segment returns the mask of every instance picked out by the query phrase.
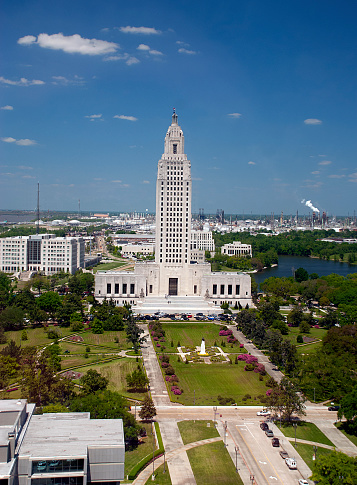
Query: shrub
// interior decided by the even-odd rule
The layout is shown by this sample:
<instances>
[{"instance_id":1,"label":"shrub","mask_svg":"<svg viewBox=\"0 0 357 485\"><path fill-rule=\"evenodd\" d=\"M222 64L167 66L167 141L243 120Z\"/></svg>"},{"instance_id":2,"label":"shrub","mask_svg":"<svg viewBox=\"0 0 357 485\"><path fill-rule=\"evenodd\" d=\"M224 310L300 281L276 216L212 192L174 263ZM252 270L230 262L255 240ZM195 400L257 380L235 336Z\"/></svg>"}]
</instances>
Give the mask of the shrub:
<instances>
[{"instance_id":1,"label":"shrub","mask_svg":"<svg viewBox=\"0 0 357 485\"><path fill-rule=\"evenodd\" d=\"M161 365L162 368L166 368L169 367L170 364L166 362L162 362Z\"/></svg>"},{"instance_id":2,"label":"shrub","mask_svg":"<svg viewBox=\"0 0 357 485\"><path fill-rule=\"evenodd\" d=\"M165 374L168 375L174 375L175 372L173 367L170 364L165 370Z\"/></svg>"},{"instance_id":3,"label":"shrub","mask_svg":"<svg viewBox=\"0 0 357 485\"><path fill-rule=\"evenodd\" d=\"M303 343L303 337L300 333L297 337L297 343Z\"/></svg>"},{"instance_id":4,"label":"shrub","mask_svg":"<svg viewBox=\"0 0 357 485\"><path fill-rule=\"evenodd\" d=\"M254 368L253 364L246 364L244 368L245 371L252 371Z\"/></svg>"},{"instance_id":5,"label":"shrub","mask_svg":"<svg viewBox=\"0 0 357 485\"><path fill-rule=\"evenodd\" d=\"M181 395L182 394L182 390L177 386L173 386L172 385L171 390L173 393L173 394L177 395Z\"/></svg>"},{"instance_id":6,"label":"shrub","mask_svg":"<svg viewBox=\"0 0 357 485\"><path fill-rule=\"evenodd\" d=\"M272 391L272 389L268 389L266 392L266 396L269 397L271 395Z\"/></svg>"}]
</instances>

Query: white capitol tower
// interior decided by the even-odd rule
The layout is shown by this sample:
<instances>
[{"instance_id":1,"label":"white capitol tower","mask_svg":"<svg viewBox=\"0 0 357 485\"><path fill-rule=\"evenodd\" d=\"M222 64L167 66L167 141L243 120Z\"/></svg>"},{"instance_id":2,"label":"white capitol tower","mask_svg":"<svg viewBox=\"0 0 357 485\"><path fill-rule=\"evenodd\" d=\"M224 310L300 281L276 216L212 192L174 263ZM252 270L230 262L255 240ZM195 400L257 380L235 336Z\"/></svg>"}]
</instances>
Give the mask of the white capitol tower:
<instances>
[{"instance_id":1,"label":"white capitol tower","mask_svg":"<svg viewBox=\"0 0 357 485\"><path fill-rule=\"evenodd\" d=\"M197 251L191 251L191 201L192 193L191 164L184 152L184 134L178 123L178 118L174 109L171 123L165 137L164 152L158 163L156 194L156 229L155 262L137 262L133 271L97 271L95 281L95 297L99 300L112 298L118 306L129 301L134 307L134 311L142 313L153 313L159 310L171 313L186 311L193 312L201 311L207 313L217 312L221 303L227 301L232 305L239 301L243 305L251 302L251 280L249 275L242 273L212 273L210 263L198 262Z\"/></svg>"}]
</instances>

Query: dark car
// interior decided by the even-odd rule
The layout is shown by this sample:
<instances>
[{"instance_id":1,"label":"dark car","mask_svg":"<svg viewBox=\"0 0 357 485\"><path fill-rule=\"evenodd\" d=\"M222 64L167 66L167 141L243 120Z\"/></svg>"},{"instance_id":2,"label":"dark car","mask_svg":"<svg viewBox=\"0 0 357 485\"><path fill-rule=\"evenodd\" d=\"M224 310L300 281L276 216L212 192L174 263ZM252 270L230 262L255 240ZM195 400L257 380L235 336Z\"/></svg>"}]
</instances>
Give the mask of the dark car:
<instances>
[{"instance_id":1,"label":"dark car","mask_svg":"<svg viewBox=\"0 0 357 485\"><path fill-rule=\"evenodd\" d=\"M289 457L288 453L286 451L282 450L281 452L280 450L280 455L284 460Z\"/></svg>"},{"instance_id":2,"label":"dark car","mask_svg":"<svg viewBox=\"0 0 357 485\"><path fill-rule=\"evenodd\" d=\"M268 429L265 431L266 436L269 438L274 438L274 434L272 430Z\"/></svg>"},{"instance_id":3,"label":"dark car","mask_svg":"<svg viewBox=\"0 0 357 485\"><path fill-rule=\"evenodd\" d=\"M329 407L328 406L328 411L338 411L340 408L340 406L334 405Z\"/></svg>"},{"instance_id":4,"label":"dark car","mask_svg":"<svg viewBox=\"0 0 357 485\"><path fill-rule=\"evenodd\" d=\"M274 447L278 447L280 446L279 439L279 438L274 437L272 440L272 446Z\"/></svg>"},{"instance_id":5,"label":"dark car","mask_svg":"<svg viewBox=\"0 0 357 485\"><path fill-rule=\"evenodd\" d=\"M260 428L264 431L268 430L269 428L268 424L266 422L262 422L261 424L260 422Z\"/></svg>"}]
</instances>

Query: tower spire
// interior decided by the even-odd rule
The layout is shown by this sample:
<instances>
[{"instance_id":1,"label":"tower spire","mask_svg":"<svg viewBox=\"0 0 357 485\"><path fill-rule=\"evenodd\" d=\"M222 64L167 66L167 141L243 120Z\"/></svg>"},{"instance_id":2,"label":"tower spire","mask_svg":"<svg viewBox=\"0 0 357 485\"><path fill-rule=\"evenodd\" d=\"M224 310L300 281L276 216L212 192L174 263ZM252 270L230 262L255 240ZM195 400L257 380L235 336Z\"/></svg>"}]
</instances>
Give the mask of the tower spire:
<instances>
[{"instance_id":1,"label":"tower spire","mask_svg":"<svg viewBox=\"0 0 357 485\"><path fill-rule=\"evenodd\" d=\"M178 123L178 116L177 116L175 108L173 108L172 120L172 124L173 124L177 125Z\"/></svg>"}]
</instances>

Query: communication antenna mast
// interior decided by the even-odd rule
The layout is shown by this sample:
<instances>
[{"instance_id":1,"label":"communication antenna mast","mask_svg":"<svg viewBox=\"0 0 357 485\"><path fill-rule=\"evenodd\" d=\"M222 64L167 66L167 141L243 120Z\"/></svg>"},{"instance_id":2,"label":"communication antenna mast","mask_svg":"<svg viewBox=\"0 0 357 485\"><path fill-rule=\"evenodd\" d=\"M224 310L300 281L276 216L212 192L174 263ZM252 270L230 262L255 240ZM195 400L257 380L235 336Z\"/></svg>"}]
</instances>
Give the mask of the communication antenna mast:
<instances>
[{"instance_id":1,"label":"communication antenna mast","mask_svg":"<svg viewBox=\"0 0 357 485\"><path fill-rule=\"evenodd\" d=\"M39 227L40 215L39 196L40 196L39 181L38 183L37 200L37 223L36 234L39 234Z\"/></svg>"},{"instance_id":2,"label":"communication antenna mast","mask_svg":"<svg viewBox=\"0 0 357 485\"><path fill-rule=\"evenodd\" d=\"M78 201L78 214L80 217L80 198Z\"/></svg>"}]
</instances>

